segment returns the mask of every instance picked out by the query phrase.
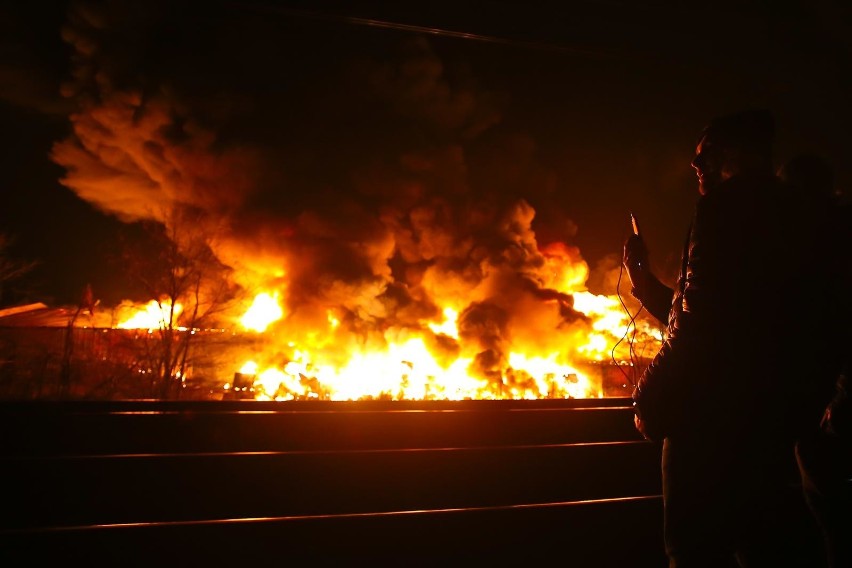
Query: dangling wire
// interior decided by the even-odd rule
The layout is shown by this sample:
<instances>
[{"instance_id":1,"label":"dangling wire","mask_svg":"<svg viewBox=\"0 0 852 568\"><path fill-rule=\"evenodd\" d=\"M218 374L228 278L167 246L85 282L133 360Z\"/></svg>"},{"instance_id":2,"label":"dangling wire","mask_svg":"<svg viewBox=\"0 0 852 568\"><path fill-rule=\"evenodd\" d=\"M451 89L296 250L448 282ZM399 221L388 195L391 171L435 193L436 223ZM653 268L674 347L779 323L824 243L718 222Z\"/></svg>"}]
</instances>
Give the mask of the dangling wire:
<instances>
[{"instance_id":1,"label":"dangling wire","mask_svg":"<svg viewBox=\"0 0 852 568\"><path fill-rule=\"evenodd\" d=\"M626 304L621 294L621 283L623 276L624 268L622 260L620 265L616 291L623 310L627 314L629 319L624 334L614 345L611 351L611 359L630 385L635 388L636 384L636 374L638 367L638 362L639 358L635 351L635 341L637 332L636 319L643 310L645 306L640 303L640 307L636 314L632 314ZM626 373L615 357L615 352L618 347L626 338L628 342L628 352L630 360L631 373Z\"/></svg>"}]
</instances>

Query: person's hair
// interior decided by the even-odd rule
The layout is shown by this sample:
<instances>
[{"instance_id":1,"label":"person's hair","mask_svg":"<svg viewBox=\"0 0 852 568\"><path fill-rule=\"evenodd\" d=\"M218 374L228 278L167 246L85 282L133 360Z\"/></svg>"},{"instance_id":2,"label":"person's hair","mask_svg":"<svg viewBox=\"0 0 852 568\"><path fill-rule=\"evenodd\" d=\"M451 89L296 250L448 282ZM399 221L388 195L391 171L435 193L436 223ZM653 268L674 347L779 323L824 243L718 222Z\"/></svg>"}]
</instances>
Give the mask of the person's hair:
<instances>
[{"instance_id":1,"label":"person's hair","mask_svg":"<svg viewBox=\"0 0 852 568\"><path fill-rule=\"evenodd\" d=\"M704 128L699 139L706 137L716 143L732 148L738 148L746 150L771 153L772 146L775 134L775 121L771 112L763 109L750 109L720 116L715 118Z\"/></svg>"},{"instance_id":2,"label":"person's hair","mask_svg":"<svg viewBox=\"0 0 852 568\"><path fill-rule=\"evenodd\" d=\"M775 121L770 111L761 110L745 110L714 118L703 130L700 139L711 141L714 145L726 149L726 163L724 168L733 174L753 174L770 175L774 174L773 159L773 144L775 132Z\"/></svg>"}]
</instances>

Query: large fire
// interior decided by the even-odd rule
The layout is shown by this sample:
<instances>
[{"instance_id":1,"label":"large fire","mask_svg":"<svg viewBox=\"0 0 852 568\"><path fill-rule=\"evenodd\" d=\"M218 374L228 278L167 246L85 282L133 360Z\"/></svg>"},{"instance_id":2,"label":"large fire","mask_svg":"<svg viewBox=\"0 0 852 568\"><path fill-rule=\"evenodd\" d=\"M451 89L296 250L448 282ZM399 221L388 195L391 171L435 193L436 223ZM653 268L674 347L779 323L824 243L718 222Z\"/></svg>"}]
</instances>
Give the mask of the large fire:
<instances>
[{"instance_id":1,"label":"large fire","mask_svg":"<svg viewBox=\"0 0 852 568\"><path fill-rule=\"evenodd\" d=\"M631 320L618 296L596 295L584 290L588 270L584 262L572 262L566 255L550 254L544 270L548 280L543 305L514 324L504 360L498 363L499 373L485 372L475 363L483 348L459 328L460 314L470 310L475 302L446 305L433 318L422 321L419 327L391 326L365 334L357 331L357 322L344 326L340 316L329 310L321 324L294 330L278 290L258 292L235 322L233 333L256 336L252 351L234 365L235 376L244 380L242 387L228 381L223 386L225 391L241 388L260 400L320 399L331 400L385 399L398 400L525 399L548 398L591 398L603 396L600 375L592 372L596 363L613 360L627 366L632 364L631 346L624 336L628 332L646 344L658 342L658 332L646 323ZM127 329L161 329L181 314L181 305L153 300L122 320L116 327ZM581 322L565 325L572 318ZM565 310L573 313L566 321Z\"/></svg>"},{"instance_id":2,"label":"large fire","mask_svg":"<svg viewBox=\"0 0 852 568\"><path fill-rule=\"evenodd\" d=\"M266 42L223 42L217 33L182 55L195 57L196 74L173 73L187 65L139 67L138 53L163 53L158 43L139 49L136 22L111 9L99 10L74 10L63 36L74 51L72 80L62 88L77 104L67 137L55 143L50 157L65 170L60 182L92 206L124 222L158 225L142 255L129 255L126 269L156 299L112 318L108 325L150 331L120 334L140 338L148 359L137 365L162 385L198 379L236 395L267 399L477 399L605 396L600 365L614 360L626 368L660 343L655 329L630 318L617 294L597 295L589 290L615 290L611 282L587 287L591 270L571 242L590 187L552 165L583 158L581 137L564 147L542 145L515 120L503 121L515 108L459 61L448 65L427 41L405 42L384 54L309 50L326 59L302 81L270 69ZM226 37L233 31L229 19L221 20ZM193 357L189 350L205 350L211 357ZM283 53L298 54L302 41L287 49ZM291 34L275 34L283 47ZM162 24L152 13L151 30Z\"/></svg>"}]
</instances>

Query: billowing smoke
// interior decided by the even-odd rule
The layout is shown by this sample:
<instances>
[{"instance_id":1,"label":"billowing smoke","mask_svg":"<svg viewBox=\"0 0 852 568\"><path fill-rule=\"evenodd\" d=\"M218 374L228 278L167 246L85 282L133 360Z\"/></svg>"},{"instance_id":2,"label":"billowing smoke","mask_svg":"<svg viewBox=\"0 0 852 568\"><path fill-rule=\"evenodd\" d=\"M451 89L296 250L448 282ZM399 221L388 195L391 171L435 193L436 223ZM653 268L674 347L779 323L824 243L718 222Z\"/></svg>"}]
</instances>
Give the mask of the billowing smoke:
<instances>
[{"instance_id":1,"label":"billowing smoke","mask_svg":"<svg viewBox=\"0 0 852 568\"><path fill-rule=\"evenodd\" d=\"M282 293L286 316L277 326L294 341L326 327L331 313L355 342L384 342L389 330L426 329L426 321L439 321L447 304L458 309L458 340L432 333L432 351L450 357L469 352L477 376L496 377L506 368L512 344L536 343L543 349L565 349L561 342L588 331L589 320L575 309L556 265L575 269L574 289L582 289L589 271L578 251L571 246L538 242L532 226L536 213L523 196L553 191L554 180L534 166L535 143L500 131L504 99L479 85L465 66L445 63L426 40L400 37L392 54L380 49L346 49L357 41L353 30L331 29L335 42L302 28L298 22L238 10L197 13L184 4L107 2L97 8L75 4L63 36L74 49L75 74L64 90L76 103L71 136L54 144L53 159L67 170L62 182L89 203L125 221L154 220L168 224L181 210L197 213L199 231L216 229L214 250L249 298L263 289ZM548 234L564 237L576 228L565 218L562 228ZM495 188L493 170L505 173ZM499 160L483 158L493 151Z\"/></svg>"}]
</instances>

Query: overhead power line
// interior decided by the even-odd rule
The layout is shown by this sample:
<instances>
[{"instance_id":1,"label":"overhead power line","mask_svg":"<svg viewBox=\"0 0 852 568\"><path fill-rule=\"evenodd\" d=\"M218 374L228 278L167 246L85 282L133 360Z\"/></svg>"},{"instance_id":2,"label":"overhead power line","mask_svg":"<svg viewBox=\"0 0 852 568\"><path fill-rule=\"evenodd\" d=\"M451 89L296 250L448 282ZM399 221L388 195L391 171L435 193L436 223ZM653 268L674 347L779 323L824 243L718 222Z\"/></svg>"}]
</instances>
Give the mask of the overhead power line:
<instances>
[{"instance_id":1,"label":"overhead power line","mask_svg":"<svg viewBox=\"0 0 852 568\"><path fill-rule=\"evenodd\" d=\"M335 13L302 10L261 3L240 3L226 2L225 4L233 8L248 9L255 11L293 17L344 23L352 25L414 33L523 48L559 52L587 57L604 58L625 58L624 54L600 49L568 45L546 41L532 41L468 32L368 18Z\"/></svg>"}]
</instances>

